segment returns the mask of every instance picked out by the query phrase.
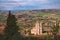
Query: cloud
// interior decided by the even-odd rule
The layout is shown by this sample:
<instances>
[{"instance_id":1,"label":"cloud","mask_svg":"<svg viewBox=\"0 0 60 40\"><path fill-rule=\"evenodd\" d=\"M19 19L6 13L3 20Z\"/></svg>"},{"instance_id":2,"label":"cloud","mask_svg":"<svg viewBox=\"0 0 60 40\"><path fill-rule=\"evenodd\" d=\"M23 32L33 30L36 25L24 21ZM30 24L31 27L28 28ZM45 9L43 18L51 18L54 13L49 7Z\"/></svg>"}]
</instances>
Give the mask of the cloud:
<instances>
[{"instance_id":1,"label":"cloud","mask_svg":"<svg viewBox=\"0 0 60 40\"><path fill-rule=\"evenodd\" d=\"M0 10L3 9L9 10L20 9L20 8L23 9L39 9L42 8L40 9L47 8L60 8L60 6L58 6L58 1L60 3L59 1L53 0L0 0ZM53 5L52 6L52 4L53 4ZM60 4L59 3L59 5L60 5Z\"/></svg>"},{"instance_id":2,"label":"cloud","mask_svg":"<svg viewBox=\"0 0 60 40\"><path fill-rule=\"evenodd\" d=\"M46 0L12 0L4 1L0 0L2 3L14 3L22 5L28 5L26 4L30 5L30 4L35 2L46 3L48 1Z\"/></svg>"}]
</instances>

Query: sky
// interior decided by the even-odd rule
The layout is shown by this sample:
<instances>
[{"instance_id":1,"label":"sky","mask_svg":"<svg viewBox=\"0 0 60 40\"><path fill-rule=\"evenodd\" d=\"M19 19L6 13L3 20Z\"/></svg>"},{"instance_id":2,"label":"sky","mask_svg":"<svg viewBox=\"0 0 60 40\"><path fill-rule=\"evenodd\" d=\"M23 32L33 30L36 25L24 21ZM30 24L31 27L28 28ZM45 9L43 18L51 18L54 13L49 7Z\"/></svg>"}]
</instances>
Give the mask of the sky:
<instances>
[{"instance_id":1,"label":"sky","mask_svg":"<svg viewBox=\"0 0 60 40\"><path fill-rule=\"evenodd\" d=\"M60 0L0 0L0 10L30 10L43 9L60 9Z\"/></svg>"}]
</instances>

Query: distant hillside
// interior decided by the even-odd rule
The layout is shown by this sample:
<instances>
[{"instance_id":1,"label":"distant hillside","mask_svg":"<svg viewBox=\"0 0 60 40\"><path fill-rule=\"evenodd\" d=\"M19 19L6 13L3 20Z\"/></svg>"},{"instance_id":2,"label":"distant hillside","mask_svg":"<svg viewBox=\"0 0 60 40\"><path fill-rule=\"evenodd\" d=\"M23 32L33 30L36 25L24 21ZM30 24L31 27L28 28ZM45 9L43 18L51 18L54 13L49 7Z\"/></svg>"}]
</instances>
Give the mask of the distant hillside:
<instances>
[{"instance_id":1,"label":"distant hillside","mask_svg":"<svg viewBox=\"0 0 60 40\"><path fill-rule=\"evenodd\" d=\"M19 14L23 14L26 13L24 14L32 13L30 14L41 13L49 13L60 14L60 10L56 9L44 9L40 10L26 10L15 12Z\"/></svg>"},{"instance_id":2,"label":"distant hillside","mask_svg":"<svg viewBox=\"0 0 60 40\"><path fill-rule=\"evenodd\" d=\"M14 10L16 11L13 10L10 12L15 13L30 13L28 12L33 13L41 13L39 12L48 13L59 13L60 15L60 9L43 9L41 10L16 10L18 11ZM0 10L0 14L7 14L8 12L9 11L4 11Z\"/></svg>"},{"instance_id":3,"label":"distant hillside","mask_svg":"<svg viewBox=\"0 0 60 40\"><path fill-rule=\"evenodd\" d=\"M60 10L56 9L43 9L41 10L26 10L14 11L16 12L11 11L12 14L16 15L16 17L21 18L19 17L26 18L24 17L28 18L32 18L39 14L47 14L45 13L50 14L60 14ZM6 16L7 16L8 12L9 11L4 11L0 10L0 16L2 14Z\"/></svg>"},{"instance_id":4,"label":"distant hillside","mask_svg":"<svg viewBox=\"0 0 60 40\"><path fill-rule=\"evenodd\" d=\"M46 9L44 10L40 10L41 12L52 13L60 13L60 10L54 9Z\"/></svg>"}]
</instances>

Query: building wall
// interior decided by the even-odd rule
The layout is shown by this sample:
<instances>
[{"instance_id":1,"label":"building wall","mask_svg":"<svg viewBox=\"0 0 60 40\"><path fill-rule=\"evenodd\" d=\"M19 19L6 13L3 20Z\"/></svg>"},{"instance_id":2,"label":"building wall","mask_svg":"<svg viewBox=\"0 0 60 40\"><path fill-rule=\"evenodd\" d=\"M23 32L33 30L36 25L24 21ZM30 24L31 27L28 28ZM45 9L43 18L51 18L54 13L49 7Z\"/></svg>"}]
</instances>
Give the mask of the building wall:
<instances>
[{"instance_id":1,"label":"building wall","mask_svg":"<svg viewBox=\"0 0 60 40\"><path fill-rule=\"evenodd\" d=\"M40 22L39 24L38 20L35 25L31 30L31 34L38 35L42 34L42 26Z\"/></svg>"}]
</instances>

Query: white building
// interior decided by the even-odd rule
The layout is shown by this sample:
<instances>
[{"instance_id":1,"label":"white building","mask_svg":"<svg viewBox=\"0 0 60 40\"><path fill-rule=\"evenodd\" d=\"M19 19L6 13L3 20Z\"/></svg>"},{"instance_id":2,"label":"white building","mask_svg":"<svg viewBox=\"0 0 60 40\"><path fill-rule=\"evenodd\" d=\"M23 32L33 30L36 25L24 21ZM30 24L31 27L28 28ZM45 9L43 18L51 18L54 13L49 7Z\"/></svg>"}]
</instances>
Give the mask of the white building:
<instances>
[{"instance_id":1,"label":"white building","mask_svg":"<svg viewBox=\"0 0 60 40\"><path fill-rule=\"evenodd\" d=\"M35 24L35 25L31 30L31 34L37 35L41 35L42 33L42 23L39 23L38 20Z\"/></svg>"}]
</instances>

